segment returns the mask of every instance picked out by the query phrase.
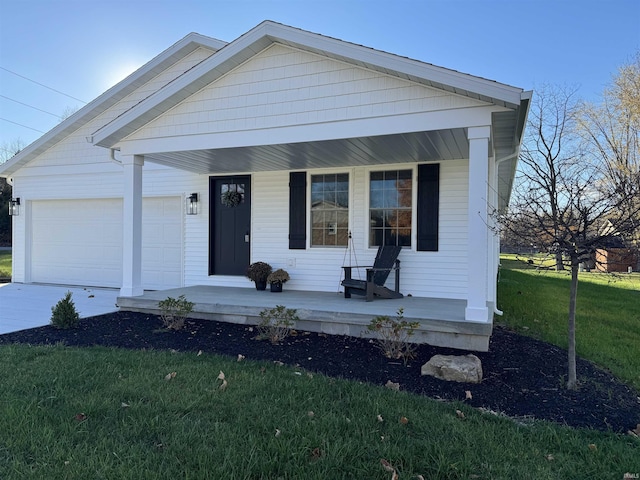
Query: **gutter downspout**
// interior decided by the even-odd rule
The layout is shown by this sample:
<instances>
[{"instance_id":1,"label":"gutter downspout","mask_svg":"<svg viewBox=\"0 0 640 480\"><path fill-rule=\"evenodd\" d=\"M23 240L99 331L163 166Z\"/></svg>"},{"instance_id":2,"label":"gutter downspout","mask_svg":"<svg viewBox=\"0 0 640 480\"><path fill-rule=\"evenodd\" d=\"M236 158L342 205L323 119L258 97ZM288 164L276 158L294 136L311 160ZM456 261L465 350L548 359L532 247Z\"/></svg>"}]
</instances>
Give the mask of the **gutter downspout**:
<instances>
[{"instance_id":1,"label":"gutter downspout","mask_svg":"<svg viewBox=\"0 0 640 480\"><path fill-rule=\"evenodd\" d=\"M520 152L520 148L518 148L515 152L502 158L498 160L496 160L495 165L496 170L502 162L518 157ZM497 307L497 288L496 290L496 298L494 298L494 314L501 316L503 315L503 311L499 310Z\"/></svg>"},{"instance_id":2,"label":"gutter downspout","mask_svg":"<svg viewBox=\"0 0 640 480\"><path fill-rule=\"evenodd\" d=\"M116 149L114 148L110 148L110 160L115 163L121 166L123 165L121 161L115 158L115 153Z\"/></svg>"}]
</instances>

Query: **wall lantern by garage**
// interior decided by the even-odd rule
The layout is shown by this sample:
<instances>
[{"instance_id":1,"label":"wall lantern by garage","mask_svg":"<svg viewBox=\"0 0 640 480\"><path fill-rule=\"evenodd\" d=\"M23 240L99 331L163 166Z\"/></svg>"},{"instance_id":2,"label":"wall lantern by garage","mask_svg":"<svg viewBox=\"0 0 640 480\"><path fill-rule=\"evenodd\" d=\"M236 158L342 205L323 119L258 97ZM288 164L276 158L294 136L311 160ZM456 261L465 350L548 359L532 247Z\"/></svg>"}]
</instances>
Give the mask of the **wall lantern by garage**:
<instances>
[{"instance_id":1,"label":"wall lantern by garage","mask_svg":"<svg viewBox=\"0 0 640 480\"><path fill-rule=\"evenodd\" d=\"M8 205L9 215L14 216L18 216L20 212L20 199L19 197L17 198L13 198L9 201Z\"/></svg>"},{"instance_id":2,"label":"wall lantern by garage","mask_svg":"<svg viewBox=\"0 0 640 480\"><path fill-rule=\"evenodd\" d=\"M189 215L197 215L198 211L198 194L196 193L192 193L191 195L187 197L186 202L186 214Z\"/></svg>"}]
</instances>

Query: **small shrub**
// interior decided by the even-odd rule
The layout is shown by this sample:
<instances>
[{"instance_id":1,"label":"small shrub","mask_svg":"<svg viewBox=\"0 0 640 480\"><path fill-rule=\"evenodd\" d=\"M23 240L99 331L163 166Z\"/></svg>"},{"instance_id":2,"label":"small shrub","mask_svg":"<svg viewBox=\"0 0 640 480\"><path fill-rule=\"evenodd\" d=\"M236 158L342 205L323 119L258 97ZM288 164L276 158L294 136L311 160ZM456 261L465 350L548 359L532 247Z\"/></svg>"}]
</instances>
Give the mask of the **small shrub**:
<instances>
[{"instance_id":1,"label":"small shrub","mask_svg":"<svg viewBox=\"0 0 640 480\"><path fill-rule=\"evenodd\" d=\"M68 291L65 296L52 308L51 324L56 328L61 329L69 329L77 327L79 320L79 314L72 299L72 292Z\"/></svg>"},{"instance_id":2,"label":"small shrub","mask_svg":"<svg viewBox=\"0 0 640 480\"><path fill-rule=\"evenodd\" d=\"M177 299L169 297L159 302L158 305L161 311L160 315L165 328L175 330L179 330L183 328L186 317L193 311L194 303L186 300L185 295L180 295Z\"/></svg>"},{"instance_id":3,"label":"small shrub","mask_svg":"<svg viewBox=\"0 0 640 480\"><path fill-rule=\"evenodd\" d=\"M416 344L409 342L415 331L419 326L419 322L408 322L403 319L403 307L397 310L397 316L394 320L388 316L380 316L373 318L367 328L369 331L375 333L377 337L376 341L379 347L387 358L396 359L402 359L405 365L411 359L415 357Z\"/></svg>"},{"instance_id":4,"label":"small shrub","mask_svg":"<svg viewBox=\"0 0 640 480\"><path fill-rule=\"evenodd\" d=\"M290 333L295 321L299 320L296 309L288 309L284 306L278 304L275 308L265 309L260 312L261 322L257 325L258 333L257 339L269 339L273 344L277 344L286 338Z\"/></svg>"}]
</instances>

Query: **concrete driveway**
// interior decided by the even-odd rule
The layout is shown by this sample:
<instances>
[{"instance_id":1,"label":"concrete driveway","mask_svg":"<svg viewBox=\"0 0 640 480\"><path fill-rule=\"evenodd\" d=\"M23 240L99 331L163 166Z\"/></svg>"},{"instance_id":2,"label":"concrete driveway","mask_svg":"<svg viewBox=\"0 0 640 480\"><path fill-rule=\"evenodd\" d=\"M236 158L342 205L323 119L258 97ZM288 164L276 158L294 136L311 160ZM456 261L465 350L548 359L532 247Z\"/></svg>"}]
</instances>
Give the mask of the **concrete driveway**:
<instances>
[{"instance_id":1,"label":"concrete driveway","mask_svg":"<svg viewBox=\"0 0 640 480\"><path fill-rule=\"evenodd\" d=\"M77 310L82 318L117 311L116 300L119 293L119 289L94 288L9 283L0 285L0 334L46 325L50 324L51 308L70 291Z\"/></svg>"}]
</instances>

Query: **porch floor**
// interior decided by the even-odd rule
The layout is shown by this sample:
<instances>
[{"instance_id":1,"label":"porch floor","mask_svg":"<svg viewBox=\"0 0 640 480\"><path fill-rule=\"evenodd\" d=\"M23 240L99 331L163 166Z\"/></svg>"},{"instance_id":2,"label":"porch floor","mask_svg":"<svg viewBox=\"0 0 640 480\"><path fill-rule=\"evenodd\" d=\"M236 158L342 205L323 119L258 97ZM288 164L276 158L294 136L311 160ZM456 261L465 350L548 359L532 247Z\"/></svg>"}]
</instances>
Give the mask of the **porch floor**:
<instances>
[{"instance_id":1,"label":"porch floor","mask_svg":"<svg viewBox=\"0 0 640 480\"><path fill-rule=\"evenodd\" d=\"M117 304L120 310L152 313L159 314L158 302L169 297L177 298L182 295L195 304L191 317L254 325L260 322L259 312L264 309L282 305L296 310L300 320L295 324L298 329L339 335L368 336L366 327L373 318L380 315L396 316L399 308L404 308L404 320L420 322L419 326L411 341L467 350L486 351L492 328L490 323L469 322L464 320L466 301L460 300L413 297L405 297L401 299L377 299L371 302L364 301L364 297L354 296L350 299L345 299L342 293L286 290L286 284L282 293L274 293L247 288L196 286L157 291L148 291L138 297L118 297Z\"/></svg>"}]
</instances>

